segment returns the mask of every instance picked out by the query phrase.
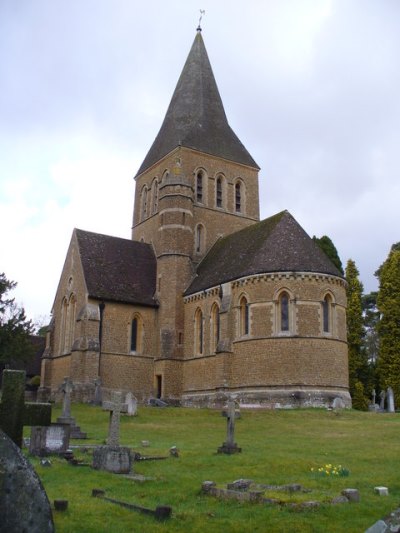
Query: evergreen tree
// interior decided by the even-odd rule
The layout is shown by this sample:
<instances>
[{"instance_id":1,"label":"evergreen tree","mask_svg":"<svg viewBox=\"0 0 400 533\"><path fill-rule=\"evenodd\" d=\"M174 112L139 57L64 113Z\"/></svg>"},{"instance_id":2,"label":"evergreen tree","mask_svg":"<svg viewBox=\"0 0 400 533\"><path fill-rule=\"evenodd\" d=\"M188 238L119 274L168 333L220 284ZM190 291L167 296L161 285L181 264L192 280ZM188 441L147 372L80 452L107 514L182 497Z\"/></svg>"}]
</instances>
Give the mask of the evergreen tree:
<instances>
[{"instance_id":1,"label":"evergreen tree","mask_svg":"<svg viewBox=\"0 0 400 533\"><path fill-rule=\"evenodd\" d=\"M313 239L332 262L338 269L342 274L344 273L342 263L336 248L332 241L328 236L325 235L320 238L313 236Z\"/></svg>"},{"instance_id":2,"label":"evergreen tree","mask_svg":"<svg viewBox=\"0 0 400 533\"><path fill-rule=\"evenodd\" d=\"M379 343L379 352L378 365L379 377L381 389L386 390L388 386L392 387L398 402L400 398L400 243L393 245L388 257L378 270L379 282L379 289L377 301L378 309L380 313L380 320L378 325Z\"/></svg>"},{"instance_id":3,"label":"evergreen tree","mask_svg":"<svg viewBox=\"0 0 400 533\"><path fill-rule=\"evenodd\" d=\"M4 364L19 360L25 360L31 357L34 353L34 349L29 337L33 332L33 326L30 320L27 320L24 309L18 306L13 298L7 298L7 294L17 286L16 282L8 280L4 273L0 273L0 362Z\"/></svg>"},{"instance_id":4,"label":"evergreen tree","mask_svg":"<svg viewBox=\"0 0 400 533\"><path fill-rule=\"evenodd\" d=\"M353 404L355 408L362 408L355 405L365 405L365 403L360 397L371 387L369 370L366 352L363 345L364 335L362 300L363 286L359 278L359 272L354 261L349 259L346 266L347 296L347 334L349 361L349 375L350 393L353 399ZM356 392L357 394L357 403L354 403ZM357 382L359 384L356 391Z\"/></svg>"}]
</instances>

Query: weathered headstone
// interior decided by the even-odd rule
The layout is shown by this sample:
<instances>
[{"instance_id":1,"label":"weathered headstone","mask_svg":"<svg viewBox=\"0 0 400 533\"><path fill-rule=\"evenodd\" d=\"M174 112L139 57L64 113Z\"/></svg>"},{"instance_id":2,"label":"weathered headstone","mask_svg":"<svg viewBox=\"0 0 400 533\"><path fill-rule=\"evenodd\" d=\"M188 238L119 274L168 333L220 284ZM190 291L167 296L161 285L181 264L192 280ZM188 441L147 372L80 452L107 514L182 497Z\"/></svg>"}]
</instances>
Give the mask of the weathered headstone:
<instances>
[{"instance_id":1,"label":"weathered headstone","mask_svg":"<svg viewBox=\"0 0 400 533\"><path fill-rule=\"evenodd\" d=\"M135 396L130 392L129 391L126 395L125 399L125 403L127 407L127 412L126 414L130 416L136 416L137 414L137 400Z\"/></svg>"},{"instance_id":2,"label":"weathered headstone","mask_svg":"<svg viewBox=\"0 0 400 533\"><path fill-rule=\"evenodd\" d=\"M0 405L0 428L20 447L22 446L23 426L51 425L51 405L47 403L25 403L25 398L24 394L25 388L25 372L16 370L4 370L2 382L2 397Z\"/></svg>"},{"instance_id":3,"label":"weathered headstone","mask_svg":"<svg viewBox=\"0 0 400 533\"><path fill-rule=\"evenodd\" d=\"M103 410L107 410L110 411L109 426L109 432L107 440L107 444L111 446L119 446L119 439L120 417L121 413L127 411L127 405L122 402L122 392L112 392L110 401L104 401L102 405Z\"/></svg>"},{"instance_id":4,"label":"weathered headstone","mask_svg":"<svg viewBox=\"0 0 400 533\"><path fill-rule=\"evenodd\" d=\"M388 387L387 392L387 410L389 413L393 413L395 412L394 393L392 388L390 387Z\"/></svg>"},{"instance_id":5,"label":"weathered headstone","mask_svg":"<svg viewBox=\"0 0 400 533\"><path fill-rule=\"evenodd\" d=\"M65 377L63 382L59 390L63 392L63 399L62 412L61 416L57 418L57 423L70 425L70 437L77 439L86 439L87 437L86 433L82 432L76 424L75 418L71 416L71 397L74 386L72 381L69 377Z\"/></svg>"},{"instance_id":6,"label":"weathered headstone","mask_svg":"<svg viewBox=\"0 0 400 533\"><path fill-rule=\"evenodd\" d=\"M31 430L31 435L29 447L29 451L31 455L44 456L51 454L63 454L68 450L70 435L70 424L62 424L56 423L46 427L33 426Z\"/></svg>"},{"instance_id":7,"label":"weathered headstone","mask_svg":"<svg viewBox=\"0 0 400 533\"><path fill-rule=\"evenodd\" d=\"M383 411L385 410L385 398L386 396L385 391L381 391L380 394L380 410Z\"/></svg>"},{"instance_id":8,"label":"weathered headstone","mask_svg":"<svg viewBox=\"0 0 400 533\"><path fill-rule=\"evenodd\" d=\"M343 399L339 397L335 397L333 401L332 408L336 410L339 409L345 409L346 405Z\"/></svg>"},{"instance_id":9,"label":"weathered headstone","mask_svg":"<svg viewBox=\"0 0 400 533\"><path fill-rule=\"evenodd\" d=\"M109 432L106 446L101 446L96 448L93 453L93 468L107 471L115 473L126 474L131 471L132 458L128 447L123 447L119 446L119 439L120 417L121 412L126 412L127 406L122 401L122 393L118 392L113 392L111 396L111 401L103 401L103 410L110 410L109 428Z\"/></svg>"},{"instance_id":10,"label":"weathered headstone","mask_svg":"<svg viewBox=\"0 0 400 533\"><path fill-rule=\"evenodd\" d=\"M236 402L233 400L229 400L227 403L227 410L222 412L222 416L227 417L227 436L226 440L221 447L218 448L218 453L222 453L229 454L237 453L243 451L237 445L234 441L235 419L239 414L236 410Z\"/></svg>"},{"instance_id":11,"label":"weathered headstone","mask_svg":"<svg viewBox=\"0 0 400 533\"><path fill-rule=\"evenodd\" d=\"M10 533L20 533L25 531L31 533L54 533L54 526L50 504L40 480L32 466L23 455L20 450L4 432L0 430L0 531Z\"/></svg>"},{"instance_id":12,"label":"weathered headstone","mask_svg":"<svg viewBox=\"0 0 400 533\"><path fill-rule=\"evenodd\" d=\"M94 404L97 405L101 405L102 403L102 383L100 378L96 378L94 382L95 387L94 396Z\"/></svg>"}]
</instances>

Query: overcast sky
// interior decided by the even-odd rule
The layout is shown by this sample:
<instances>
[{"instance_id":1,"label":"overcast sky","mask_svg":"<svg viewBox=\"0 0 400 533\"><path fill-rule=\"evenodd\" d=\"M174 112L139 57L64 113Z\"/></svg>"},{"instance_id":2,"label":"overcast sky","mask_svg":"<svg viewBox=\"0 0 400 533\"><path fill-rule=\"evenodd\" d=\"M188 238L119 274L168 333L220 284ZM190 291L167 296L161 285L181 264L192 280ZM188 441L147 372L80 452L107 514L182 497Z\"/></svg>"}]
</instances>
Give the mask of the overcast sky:
<instances>
[{"instance_id":1,"label":"overcast sky","mask_svg":"<svg viewBox=\"0 0 400 533\"><path fill-rule=\"evenodd\" d=\"M193 41L201 9L206 11L202 21L203 37L230 124L260 167L260 194L262 219L287 208L310 235L330 235L344 264L351 258L356 261L366 292L378 289L374 273L387 256L392 243L400 241L400 0L158 0L0 0L0 208L2 227L0 238L0 271L19 284L13 294L33 320L49 314L74 227L130 239L134 191L134 176L158 132L177 81Z\"/></svg>"}]
</instances>

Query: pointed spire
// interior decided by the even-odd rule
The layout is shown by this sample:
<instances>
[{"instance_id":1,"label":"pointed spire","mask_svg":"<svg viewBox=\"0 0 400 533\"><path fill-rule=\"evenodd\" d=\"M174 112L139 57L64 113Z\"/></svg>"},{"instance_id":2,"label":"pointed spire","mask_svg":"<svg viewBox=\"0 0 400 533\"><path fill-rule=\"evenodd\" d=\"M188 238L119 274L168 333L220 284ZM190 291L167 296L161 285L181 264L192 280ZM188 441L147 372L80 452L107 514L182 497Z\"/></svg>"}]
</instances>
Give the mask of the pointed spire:
<instances>
[{"instance_id":1,"label":"pointed spire","mask_svg":"<svg viewBox=\"0 0 400 533\"><path fill-rule=\"evenodd\" d=\"M259 168L249 153L229 126L222 102L203 41L201 31L198 30L175 90L161 128L138 172L140 174L178 146L183 146L250 166L255 168Z\"/></svg>"}]
</instances>

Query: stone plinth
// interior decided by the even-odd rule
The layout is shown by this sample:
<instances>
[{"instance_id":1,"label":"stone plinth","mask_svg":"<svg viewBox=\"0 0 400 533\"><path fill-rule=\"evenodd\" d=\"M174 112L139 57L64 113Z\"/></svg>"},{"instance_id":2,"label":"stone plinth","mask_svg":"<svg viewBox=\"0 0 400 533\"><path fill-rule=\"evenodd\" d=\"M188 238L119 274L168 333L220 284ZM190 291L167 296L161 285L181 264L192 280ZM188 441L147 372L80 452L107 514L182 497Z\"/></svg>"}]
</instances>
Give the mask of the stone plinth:
<instances>
[{"instance_id":1,"label":"stone plinth","mask_svg":"<svg viewBox=\"0 0 400 533\"><path fill-rule=\"evenodd\" d=\"M100 446L93 451L93 468L119 474L130 474L132 462L129 448L117 446Z\"/></svg>"}]
</instances>

